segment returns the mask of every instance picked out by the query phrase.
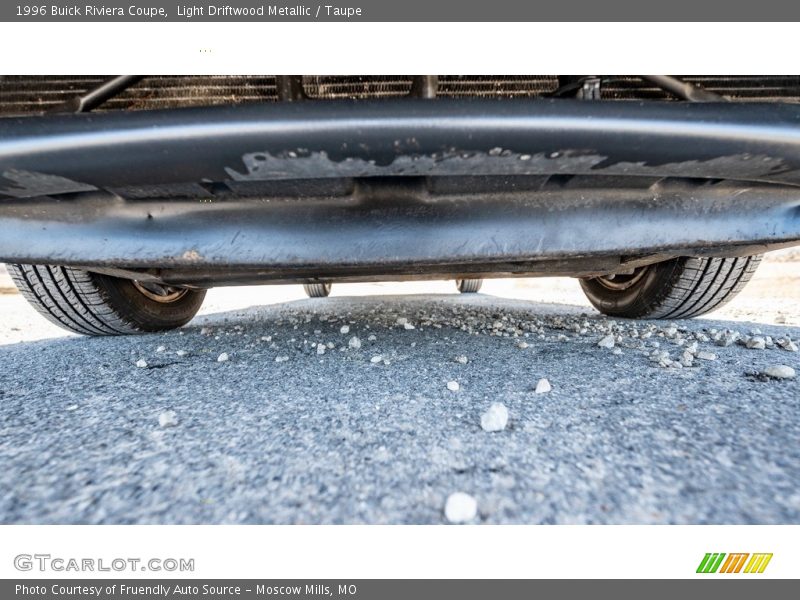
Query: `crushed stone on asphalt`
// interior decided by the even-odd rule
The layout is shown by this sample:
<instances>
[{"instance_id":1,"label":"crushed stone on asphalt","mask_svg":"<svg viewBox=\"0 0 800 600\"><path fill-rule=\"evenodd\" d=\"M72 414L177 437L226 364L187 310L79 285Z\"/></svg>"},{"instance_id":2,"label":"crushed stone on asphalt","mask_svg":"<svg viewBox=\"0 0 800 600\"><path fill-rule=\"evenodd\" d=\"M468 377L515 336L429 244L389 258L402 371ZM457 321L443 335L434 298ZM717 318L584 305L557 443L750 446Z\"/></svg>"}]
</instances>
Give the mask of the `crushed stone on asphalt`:
<instances>
[{"instance_id":1,"label":"crushed stone on asphalt","mask_svg":"<svg viewBox=\"0 0 800 600\"><path fill-rule=\"evenodd\" d=\"M158 418L159 425L162 427L172 427L177 426L178 422L176 412L169 410L161 413Z\"/></svg>"},{"instance_id":2,"label":"crushed stone on asphalt","mask_svg":"<svg viewBox=\"0 0 800 600\"><path fill-rule=\"evenodd\" d=\"M604 348L613 348L615 345L615 339L614 335L607 335L597 342L597 346Z\"/></svg>"},{"instance_id":3,"label":"crushed stone on asphalt","mask_svg":"<svg viewBox=\"0 0 800 600\"><path fill-rule=\"evenodd\" d=\"M458 524L467 523L476 519L478 506L475 498L468 494L461 492L457 492L448 496L444 509L445 517L449 523Z\"/></svg>"},{"instance_id":4,"label":"crushed stone on asphalt","mask_svg":"<svg viewBox=\"0 0 800 600\"><path fill-rule=\"evenodd\" d=\"M68 443L75 453L56 456L38 470L24 497L0 495L0 512L11 522L120 523L124 522L237 523L308 522L441 523L443 500L451 490L468 490L481 500L481 520L490 523L777 523L800 522L800 504L794 498L800 463L795 445L799 382L775 365L798 369L798 353L789 348L800 335L797 328L763 325L757 334L746 324L698 319L668 323L611 319L575 308L493 298L337 298L205 315L179 332L115 338L61 338L0 346L0 376L7 384L2 390L0 457L7 469L0 482L26 476L41 453ZM486 435L475 420L500 399L513 418L497 435ZM130 366L160 344L186 359L152 366L143 377ZM181 425L168 433L153 428L153 420L167 405L181 415ZM556 392L532 397L532 374L553 377ZM222 370L207 367L222 351L235 358ZM48 378L33 376L25 364L48 364ZM357 331L367 352L354 352L347 339ZM764 350L746 349L747 338L763 337ZM80 409L52 411L51 397ZM343 490L358 490L354 502L341 502ZM458 379L460 393L447 393L444 383ZM401 316L417 328L409 333L395 321ZM610 335L614 342L611 352L596 345ZM375 355L394 368L376 368ZM456 357L469 356L467 368ZM200 492L209 502L196 503Z\"/></svg>"},{"instance_id":5,"label":"crushed stone on asphalt","mask_svg":"<svg viewBox=\"0 0 800 600\"><path fill-rule=\"evenodd\" d=\"M795 369L787 365L775 365L768 367L764 370L764 374L771 378L780 379L791 379L795 377L796 373Z\"/></svg>"},{"instance_id":6,"label":"crushed stone on asphalt","mask_svg":"<svg viewBox=\"0 0 800 600\"><path fill-rule=\"evenodd\" d=\"M509 415L507 407L502 403L495 402L491 404L488 410L481 415L481 428L487 432L496 432L504 430L508 424Z\"/></svg>"},{"instance_id":7,"label":"crushed stone on asphalt","mask_svg":"<svg viewBox=\"0 0 800 600\"><path fill-rule=\"evenodd\" d=\"M547 378L541 378L537 383L534 391L537 394L549 393L552 389L551 385Z\"/></svg>"}]
</instances>

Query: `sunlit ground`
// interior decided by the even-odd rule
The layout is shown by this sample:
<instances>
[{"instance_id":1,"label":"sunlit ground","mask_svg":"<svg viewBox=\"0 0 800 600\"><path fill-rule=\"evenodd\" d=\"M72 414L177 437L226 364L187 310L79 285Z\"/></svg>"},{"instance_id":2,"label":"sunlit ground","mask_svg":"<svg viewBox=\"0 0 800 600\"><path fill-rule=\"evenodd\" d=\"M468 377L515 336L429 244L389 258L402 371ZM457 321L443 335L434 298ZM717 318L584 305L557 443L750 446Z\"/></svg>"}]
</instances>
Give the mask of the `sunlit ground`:
<instances>
[{"instance_id":1,"label":"sunlit ground","mask_svg":"<svg viewBox=\"0 0 800 600\"><path fill-rule=\"evenodd\" d=\"M719 310L709 315L709 319L756 322L765 324L800 325L800 250L787 250L768 254L752 280L734 300ZM497 297L585 307L588 313L594 311L582 293L578 280L570 278L523 278L490 280L484 282L480 294ZM0 344L70 335L42 318L16 293L10 280L3 270L0 277ZM200 314L210 314L261 305L282 303L306 298L300 285L255 286L219 288L210 290ZM350 296L412 294L452 294L456 291L454 281L422 281L349 284L334 284L331 296Z\"/></svg>"}]
</instances>

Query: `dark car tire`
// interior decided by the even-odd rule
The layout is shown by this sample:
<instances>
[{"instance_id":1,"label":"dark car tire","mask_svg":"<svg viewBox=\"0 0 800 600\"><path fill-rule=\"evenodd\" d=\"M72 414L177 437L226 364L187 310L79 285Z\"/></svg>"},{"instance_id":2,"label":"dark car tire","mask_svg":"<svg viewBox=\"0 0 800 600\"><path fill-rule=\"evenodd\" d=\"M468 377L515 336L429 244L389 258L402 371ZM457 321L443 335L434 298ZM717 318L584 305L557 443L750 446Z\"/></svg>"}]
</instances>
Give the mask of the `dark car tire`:
<instances>
[{"instance_id":1,"label":"dark car tire","mask_svg":"<svg viewBox=\"0 0 800 600\"><path fill-rule=\"evenodd\" d=\"M303 284L303 287L307 295L312 298L320 298L329 296L332 288L332 284L328 283L314 283L310 284Z\"/></svg>"},{"instance_id":2,"label":"dark car tire","mask_svg":"<svg viewBox=\"0 0 800 600\"><path fill-rule=\"evenodd\" d=\"M707 313L720 307L734 297L752 277L761 259L760 255L746 257L726 258L709 258L681 257L643 267L626 276L589 278L581 280L581 285L589 301L602 313L616 317L666 319L689 318Z\"/></svg>"},{"instance_id":3,"label":"dark car tire","mask_svg":"<svg viewBox=\"0 0 800 600\"><path fill-rule=\"evenodd\" d=\"M190 321L199 310L205 295L205 290L180 289L160 295L132 281L67 267L38 265L9 265L8 270L20 292L36 310L49 320L63 328L81 334L95 336L131 334L164 331L179 327Z\"/></svg>"},{"instance_id":4,"label":"dark car tire","mask_svg":"<svg viewBox=\"0 0 800 600\"><path fill-rule=\"evenodd\" d=\"M457 288L460 293L477 293L480 289L483 283L483 279L457 279L456 284Z\"/></svg>"}]
</instances>

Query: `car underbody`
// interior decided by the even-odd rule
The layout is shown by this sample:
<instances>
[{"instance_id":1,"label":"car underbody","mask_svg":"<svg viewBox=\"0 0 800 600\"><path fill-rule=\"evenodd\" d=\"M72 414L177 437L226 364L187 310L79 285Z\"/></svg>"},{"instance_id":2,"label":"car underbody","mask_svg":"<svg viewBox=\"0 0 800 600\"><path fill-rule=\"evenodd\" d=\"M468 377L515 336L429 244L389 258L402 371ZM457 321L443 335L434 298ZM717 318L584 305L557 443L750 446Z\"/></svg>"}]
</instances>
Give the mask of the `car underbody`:
<instances>
[{"instance_id":1,"label":"car underbody","mask_svg":"<svg viewBox=\"0 0 800 600\"><path fill-rule=\"evenodd\" d=\"M110 78L0 78L0 260L15 264L50 265L131 281L155 293L254 283L326 284L343 281L569 275L582 278L631 278L647 267L683 257L728 258L747 257L800 242L800 77L788 77L426 76L346 77L288 76L198 78L121 76Z\"/></svg>"}]
</instances>

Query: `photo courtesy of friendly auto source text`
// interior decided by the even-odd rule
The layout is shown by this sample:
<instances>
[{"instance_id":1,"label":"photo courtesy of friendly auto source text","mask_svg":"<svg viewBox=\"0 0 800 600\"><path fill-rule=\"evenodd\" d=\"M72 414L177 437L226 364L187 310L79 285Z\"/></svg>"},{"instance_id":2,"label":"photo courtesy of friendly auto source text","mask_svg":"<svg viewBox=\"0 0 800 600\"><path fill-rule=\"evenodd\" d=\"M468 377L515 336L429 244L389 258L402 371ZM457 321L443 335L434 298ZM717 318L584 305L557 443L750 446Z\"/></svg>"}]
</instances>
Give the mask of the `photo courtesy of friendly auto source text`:
<instances>
[{"instance_id":1,"label":"photo courtesy of friendly auto source text","mask_svg":"<svg viewBox=\"0 0 800 600\"><path fill-rule=\"evenodd\" d=\"M374 3L359 5L128 3L79 4L0 7L0 404L0 597L86 598L445 595L516 596L543 588L585 595L590 584L638 598L653 578L665 594L756 594L755 587L794 586L800 548L800 71L791 60L760 61L759 52L786 58L791 50L792 14L779 24L717 23L678 4L669 19L621 23L622 0L592 21L547 20L504 0L491 7ZM658 43L678 33L716 51Z\"/></svg>"}]
</instances>

